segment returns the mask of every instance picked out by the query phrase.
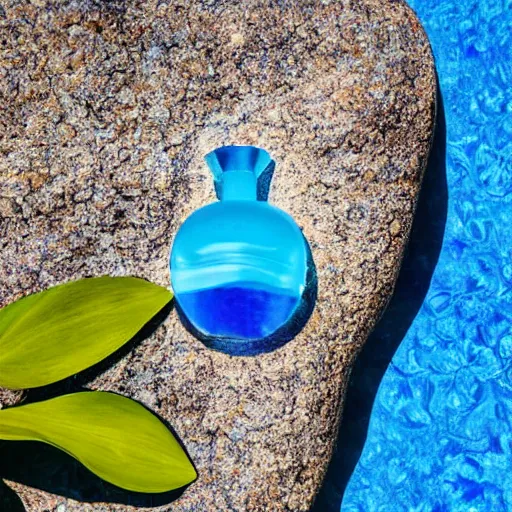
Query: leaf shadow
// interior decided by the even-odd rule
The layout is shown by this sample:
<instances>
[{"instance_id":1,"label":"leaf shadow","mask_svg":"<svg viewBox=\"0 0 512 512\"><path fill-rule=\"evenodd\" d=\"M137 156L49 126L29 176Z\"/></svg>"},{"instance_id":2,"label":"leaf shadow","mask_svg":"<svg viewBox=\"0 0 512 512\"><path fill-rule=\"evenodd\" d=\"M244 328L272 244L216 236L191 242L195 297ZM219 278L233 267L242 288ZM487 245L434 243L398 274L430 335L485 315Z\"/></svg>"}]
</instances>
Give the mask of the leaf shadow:
<instances>
[{"instance_id":1,"label":"leaf shadow","mask_svg":"<svg viewBox=\"0 0 512 512\"><path fill-rule=\"evenodd\" d=\"M25 507L22 501L18 495L6 484L0 480L0 510L7 512L27 512Z\"/></svg>"},{"instance_id":2,"label":"leaf shadow","mask_svg":"<svg viewBox=\"0 0 512 512\"><path fill-rule=\"evenodd\" d=\"M409 240L393 295L387 308L356 359L348 385L336 445L322 486L310 512L338 512L348 483L363 450L366 440L371 413L378 388L395 353L418 313L426 296L442 248L448 207L448 190L446 176L446 123L442 95L437 81L437 117L433 143L418 202Z\"/></svg>"},{"instance_id":3,"label":"leaf shadow","mask_svg":"<svg viewBox=\"0 0 512 512\"><path fill-rule=\"evenodd\" d=\"M100 502L115 503L140 507L154 507L168 504L178 499L189 486L163 493L142 493L124 490L101 479L71 456L50 445L33 441L0 441L0 478L12 481L82 502ZM172 301L140 329L135 336L119 349L101 362L77 374L50 385L29 390L23 400L24 404L45 400L66 394L90 390L84 386L119 361L153 333L169 314L173 306ZM0 505L14 503L13 507L0 506L0 511L25 512L22 502L11 489L0 481ZM173 434L187 455L188 453L183 443L169 422L141 403L147 410L159 418Z\"/></svg>"},{"instance_id":4,"label":"leaf shadow","mask_svg":"<svg viewBox=\"0 0 512 512\"><path fill-rule=\"evenodd\" d=\"M98 477L70 455L52 446L40 442L24 441L0 441L0 476L5 479L17 482L38 489L82 502L100 502L115 503L140 507L154 507L168 504L179 498L188 486L172 491L161 493L142 493L125 490L107 482ZM1 510L12 510L7 507Z\"/></svg>"}]
</instances>

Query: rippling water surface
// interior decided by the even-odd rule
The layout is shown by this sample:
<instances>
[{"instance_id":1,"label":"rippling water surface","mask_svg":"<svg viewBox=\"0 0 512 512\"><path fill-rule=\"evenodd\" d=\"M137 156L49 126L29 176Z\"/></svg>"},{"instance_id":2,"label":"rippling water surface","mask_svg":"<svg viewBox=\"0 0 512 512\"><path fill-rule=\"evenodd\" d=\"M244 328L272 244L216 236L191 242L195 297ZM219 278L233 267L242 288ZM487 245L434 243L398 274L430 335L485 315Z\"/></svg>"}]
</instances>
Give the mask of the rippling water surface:
<instances>
[{"instance_id":1,"label":"rippling water surface","mask_svg":"<svg viewBox=\"0 0 512 512\"><path fill-rule=\"evenodd\" d=\"M362 455L346 490L341 510L345 512L459 511L463 512L512 511L512 0L467 0L463 2L435 0L411 0L412 4L429 35L434 51L446 116L446 170L449 200L444 242L430 287L421 307L384 376L373 407L367 439Z\"/></svg>"}]
</instances>

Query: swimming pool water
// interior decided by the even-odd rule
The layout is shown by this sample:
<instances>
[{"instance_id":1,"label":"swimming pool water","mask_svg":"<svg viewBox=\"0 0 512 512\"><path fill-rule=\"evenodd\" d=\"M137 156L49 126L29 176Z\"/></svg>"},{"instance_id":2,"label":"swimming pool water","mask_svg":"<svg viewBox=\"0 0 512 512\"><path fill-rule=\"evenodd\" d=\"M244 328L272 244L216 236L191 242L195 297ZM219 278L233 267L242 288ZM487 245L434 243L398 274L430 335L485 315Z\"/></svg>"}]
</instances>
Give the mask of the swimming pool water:
<instances>
[{"instance_id":1,"label":"swimming pool water","mask_svg":"<svg viewBox=\"0 0 512 512\"><path fill-rule=\"evenodd\" d=\"M446 173L448 185L448 213L442 250L427 294L420 309L385 374L376 397L364 450L346 490L341 507L342 512L446 512L512 511L512 0L467 0L463 2L436 0L411 0L410 5L415 9L431 41L436 61L446 120Z\"/></svg>"}]
</instances>

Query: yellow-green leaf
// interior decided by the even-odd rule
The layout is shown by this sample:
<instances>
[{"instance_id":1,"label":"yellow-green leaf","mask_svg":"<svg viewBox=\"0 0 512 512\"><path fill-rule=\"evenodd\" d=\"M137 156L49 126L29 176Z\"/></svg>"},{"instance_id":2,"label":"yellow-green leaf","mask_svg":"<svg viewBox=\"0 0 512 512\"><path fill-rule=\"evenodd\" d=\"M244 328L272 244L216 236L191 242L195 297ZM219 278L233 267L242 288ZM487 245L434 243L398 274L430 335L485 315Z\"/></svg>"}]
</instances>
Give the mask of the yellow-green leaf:
<instances>
[{"instance_id":1,"label":"yellow-green leaf","mask_svg":"<svg viewBox=\"0 0 512 512\"><path fill-rule=\"evenodd\" d=\"M105 277L89 278L56 286L45 291L22 298L0 310L0 386L13 389L36 387L52 383L74 374L102 360L129 340L172 299L172 293L166 289L141 279L132 277Z\"/></svg>"},{"instance_id":2,"label":"yellow-green leaf","mask_svg":"<svg viewBox=\"0 0 512 512\"><path fill-rule=\"evenodd\" d=\"M80 392L36 403L0 410L0 440L32 440L45 442L63 450L78 460L101 478L122 488L137 492L158 493L180 488L196 479L197 473L187 456L174 436L158 418L136 402L122 396L106 392Z\"/></svg>"}]
</instances>

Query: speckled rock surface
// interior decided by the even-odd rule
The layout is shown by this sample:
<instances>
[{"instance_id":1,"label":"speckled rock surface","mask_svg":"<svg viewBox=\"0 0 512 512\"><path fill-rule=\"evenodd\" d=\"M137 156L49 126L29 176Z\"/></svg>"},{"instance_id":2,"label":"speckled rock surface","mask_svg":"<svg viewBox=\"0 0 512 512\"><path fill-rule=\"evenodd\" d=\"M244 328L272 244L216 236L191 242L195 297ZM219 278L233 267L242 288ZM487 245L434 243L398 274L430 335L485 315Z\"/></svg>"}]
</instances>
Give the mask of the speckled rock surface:
<instances>
[{"instance_id":1,"label":"speckled rock surface","mask_svg":"<svg viewBox=\"0 0 512 512\"><path fill-rule=\"evenodd\" d=\"M166 286L168 282L168 250L179 225L194 209L214 200L212 181L202 159L205 153L221 144L254 144L266 148L278 163L269 200L294 216L309 241L318 272L318 298L314 312L302 333L278 351L252 358L236 358L209 350L183 329L174 310L157 332L89 385L93 388L116 391L144 402L173 425L197 466L200 478L176 501L159 509L177 511L308 511L330 457L350 365L389 298L407 237L429 149L434 119L435 77L427 39L412 12L401 2L389 0L267 2L203 1L3 1L0 11L0 89L2 114L0 118L0 301L3 305L25 294L88 275L137 275ZM11 482L29 511L134 510L130 505L85 504Z\"/></svg>"}]
</instances>

